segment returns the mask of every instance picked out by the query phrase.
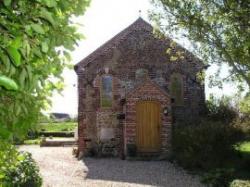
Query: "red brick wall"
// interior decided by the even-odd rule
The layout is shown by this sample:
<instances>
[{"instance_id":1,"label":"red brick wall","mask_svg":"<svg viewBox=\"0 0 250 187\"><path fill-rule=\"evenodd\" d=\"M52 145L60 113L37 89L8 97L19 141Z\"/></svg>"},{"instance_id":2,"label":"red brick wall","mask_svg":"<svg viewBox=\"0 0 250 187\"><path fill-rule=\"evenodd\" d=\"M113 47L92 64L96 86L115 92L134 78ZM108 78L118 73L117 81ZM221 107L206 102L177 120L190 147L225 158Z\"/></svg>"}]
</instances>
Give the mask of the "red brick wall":
<instances>
[{"instance_id":1,"label":"red brick wall","mask_svg":"<svg viewBox=\"0 0 250 187\"><path fill-rule=\"evenodd\" d=\"M125 148L124 152L126 153L126 144L136 144L136 104L138 101L149 100L157 101L160 103L161 109L161 114L162 125L160 134L161 138L161 152L165 154L166 153L170 153L171 151L171 131L172 129L171 116L169 113L166 117L163 113L164 108L167 107L170 109L170 100L168 95L163 91L153 82L149 79L147 79L145 83L144 83L138 87L129 94L127 98L126 109L126 116L124 130L126 131L124 132L125 138L124 136L125 144Z\"/></svg>"},{"instance_id":2,"label":"red brick wall","mask_svg":"<svg viewBox=\"0 0 250 187\"><path fill-rule=\"evenodd\" d=\"M122 129L124 126L125 140L124 145L130 142L135 143L135 103L140 100L144 100L148 99L160 101L162 109L166 106L171 106L170 99L165 93L169 93L169 84L171 74L177 72L183 76L184 98L184 105L176 107L172 105L172 117L161 114L163 123L161 135L162 143L162 152L171 150L171 122L174 124L185 124L186 121L198 118L204 107L205 100L204 87L196 78L196 73L202 71L202 63L189 52L178 45L173 51L183 51L184 58L179 59L175 62L171 62L171 54L167 54L166 51L171 45L172 40L168 38L162 39L156 38L152 32L152 27L141 20L139 20L131 26L106 44L101 47L75 67L78 77L78 93L79 99L78 116L79 138L79 152L87 152L94 147L98 134L98 128L103 122L97 120L102 120L102 114L106 121L108 115L110 115L109 121L115 121L116 114L126 112L126 120L122 120L117 122L112 122L112 126L116 129L115 142L121 141L120 145L115 145L116 150L123 146ZM100 93L99 76L106 73L106 68L110 68L108 73L114 76L113 94L114 98L112 108L105 110L100 108ZM144 69L148 71L148 76L150 80L147 85L138 89L134 89L143 82L136 79L136 74L139 69ZM120 106L120 100L126 96L127 102L124 106Z\"/></svg>"}]
</instances>

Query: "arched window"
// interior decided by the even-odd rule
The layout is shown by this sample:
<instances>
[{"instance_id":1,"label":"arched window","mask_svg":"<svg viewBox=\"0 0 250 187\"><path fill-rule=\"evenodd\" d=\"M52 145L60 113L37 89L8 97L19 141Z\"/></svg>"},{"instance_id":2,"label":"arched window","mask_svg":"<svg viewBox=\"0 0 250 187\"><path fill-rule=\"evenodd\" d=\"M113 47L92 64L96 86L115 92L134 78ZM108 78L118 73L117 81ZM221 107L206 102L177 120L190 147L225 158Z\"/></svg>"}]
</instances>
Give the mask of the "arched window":
<instances>
[{"instance_id":1,"label":"arched window","mask_svg":"<svg viewBox=\"0 0 250 187\"><path fill-rule=\"evenodd\" d=\"M175 73L171 75L170 82L170 93L172 101L173 104L177 106L179 106L183 105L184 101L183 92L183 80L182 75L178 73Z\"/></svg>"},{"instance_id":2,"label":"arched window","mask_svg":"<svg viewBox=\"0 0 250 187\"><path fill-rule=\"evenodd\" d=\"M113 93L113 80L112 76L108 75L103 75L101 79L101 88L100 93L101 98L100 99L101 103L101 107L112 107Z\"/></svg>"}]
</instances>

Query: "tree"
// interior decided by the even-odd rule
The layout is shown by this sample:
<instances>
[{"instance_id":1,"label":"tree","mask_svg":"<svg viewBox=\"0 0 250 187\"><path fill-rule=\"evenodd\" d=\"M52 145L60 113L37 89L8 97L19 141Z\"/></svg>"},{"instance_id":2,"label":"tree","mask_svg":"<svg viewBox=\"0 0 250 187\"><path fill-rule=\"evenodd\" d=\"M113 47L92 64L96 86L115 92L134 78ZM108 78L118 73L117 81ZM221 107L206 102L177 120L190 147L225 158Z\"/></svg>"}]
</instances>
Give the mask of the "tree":
<instances>
[{"instance_id":1,"label":"tree","mask_svg":"<svg viewBox=\"0 0 250 187\"><path fill-rule=\"evenodd\" d=\"M71 20L72 16L82 15L85 11L89 4L89 0L2 0L0 3L0 139L5 140L25 134L36 122L41 110L45 108L50 103L49 98L55 89L59 90L63 87L61 74L64 68L70 64L70 53L74 48L81 36L77 31L76 27Z\"/></svg>"},{"instance_id":2,"label":"tree","mask_svg":"<svg viewBox=\"0 0 250 187\"><path fill-rule=\"evenodd\" d=\"M239 104L239 108L241 113L244 115L249 117L250 119L250 95L249 93L243 98L242 98Z\"/></svg>"},{"instance_id":3,"label":"tree","mask_svg":"<svg viewBox=\"0 0 250 187\"><path fill-rule=\"evenodd\" d=\"M151 0L155 7L151 14L151 19L156 22L160 31L171 33L180 33L190 41L193 45L195 53L207 63L215 63L219 65L227 63L230 68L230 76L223 80L237 81L242 82L246 82L250 89L250 23L249 19L250 15L250 4L249 0Z\"/></svg>"}]
</instances>

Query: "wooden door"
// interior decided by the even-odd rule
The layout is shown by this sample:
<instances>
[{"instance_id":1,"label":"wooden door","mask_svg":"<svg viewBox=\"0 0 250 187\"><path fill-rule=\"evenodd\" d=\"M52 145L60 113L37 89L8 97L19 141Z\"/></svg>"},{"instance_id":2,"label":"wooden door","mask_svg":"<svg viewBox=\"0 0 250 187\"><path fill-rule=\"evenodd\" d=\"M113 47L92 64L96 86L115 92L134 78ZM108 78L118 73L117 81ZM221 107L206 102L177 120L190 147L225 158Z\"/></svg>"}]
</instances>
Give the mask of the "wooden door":
<instances>
[{"instance_id":1,"label":"wooden door","mask_svg":"<svg viewBox=\"0 0 250 187\"><path fill-rule=\"evenodd\" d=\"M152 101L141 101L143 102L138 102L136 106L136 140L138 152L158 152L160 148L160 126L161 128L160 119L160 105L158 102Z\"/></svg>"}]
</instances>

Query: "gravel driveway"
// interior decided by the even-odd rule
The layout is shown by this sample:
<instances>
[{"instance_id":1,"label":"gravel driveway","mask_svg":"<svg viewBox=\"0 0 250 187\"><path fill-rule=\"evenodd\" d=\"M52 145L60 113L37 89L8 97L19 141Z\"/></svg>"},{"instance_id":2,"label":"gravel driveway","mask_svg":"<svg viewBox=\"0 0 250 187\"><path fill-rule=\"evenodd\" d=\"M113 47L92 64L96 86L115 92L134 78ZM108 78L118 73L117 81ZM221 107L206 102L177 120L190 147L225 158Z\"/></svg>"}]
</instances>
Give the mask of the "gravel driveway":
<instances>
[{"instance_id":1,"label":"gravel driveway","mask_svg":"<svg viewBox=\"0 0 250 187\"><path fill-rule=\"evenodd\" d=\"M86 158L82 161L79 161L72 156L72 147L44 147L40 148L39 146L23 146L19 149L31 152L34 158L37 162L40 168L40 171L43 178L43 186L48 187L79 187L77 186L86 187L136 187L149 186L172 187L195 187L204 186L200 183L198 178L190 175L180 168L166 161L126 161L114 158L97 159L93 158Z\"/></svg>"}]
</instances>

